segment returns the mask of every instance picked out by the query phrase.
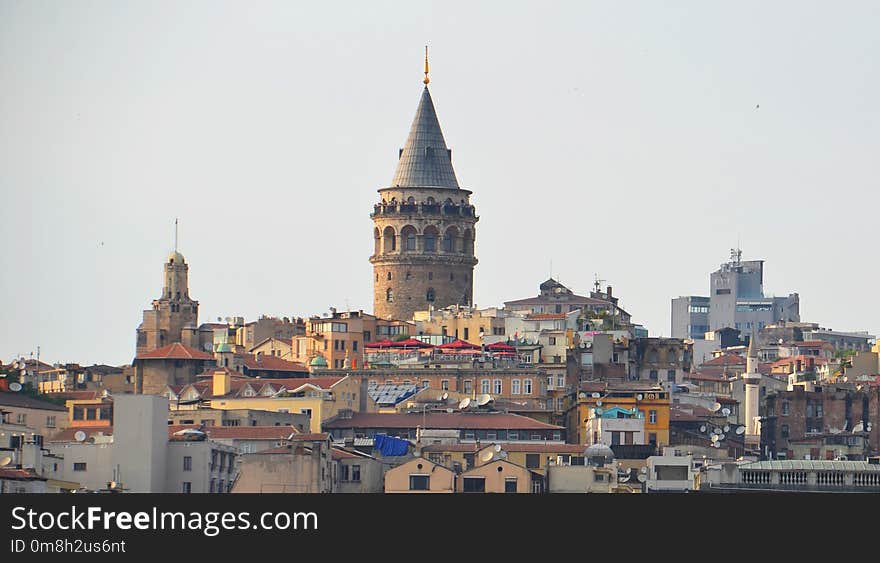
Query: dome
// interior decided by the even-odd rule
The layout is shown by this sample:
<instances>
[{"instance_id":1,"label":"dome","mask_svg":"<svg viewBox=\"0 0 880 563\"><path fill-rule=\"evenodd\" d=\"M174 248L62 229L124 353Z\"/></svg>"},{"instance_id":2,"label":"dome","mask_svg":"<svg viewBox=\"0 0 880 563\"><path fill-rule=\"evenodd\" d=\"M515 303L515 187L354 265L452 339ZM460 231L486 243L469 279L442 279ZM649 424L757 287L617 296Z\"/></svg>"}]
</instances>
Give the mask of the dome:
<instances>
[{"instance_id":1,"label":"dome","mask_svg":"<svg viewBox=\"0 0 880 563\"><path fill-rule=\"evenodd\" d=\"M311 360L310 365L310 366L315 367L327 367L328 365L327 361L321 356L319 355L320 356L316 356Z\"/></svg>"},{"instance_id":2,"label":"dome","mask_svg":"<svg viewBox=\"0 0 880 563\"><path fill-rule=\"evenodd\" d=\"M607 463L611 463L614 458L614 452L608 445L601 443L597 443L587 447L584 454L588 464L601 466Z\"/></svg>"},{"instance_id":3,"label":"dome","mask_svg":"<svg viewBox=\"0 0 880 563\"><path fill-rule=\"evenodd\" d=\"M168 263L181 263L181 264L185 263L185 259L184 259L183 255L175 250L169 254L168 259Z\"/></svg>"}]
</instances>

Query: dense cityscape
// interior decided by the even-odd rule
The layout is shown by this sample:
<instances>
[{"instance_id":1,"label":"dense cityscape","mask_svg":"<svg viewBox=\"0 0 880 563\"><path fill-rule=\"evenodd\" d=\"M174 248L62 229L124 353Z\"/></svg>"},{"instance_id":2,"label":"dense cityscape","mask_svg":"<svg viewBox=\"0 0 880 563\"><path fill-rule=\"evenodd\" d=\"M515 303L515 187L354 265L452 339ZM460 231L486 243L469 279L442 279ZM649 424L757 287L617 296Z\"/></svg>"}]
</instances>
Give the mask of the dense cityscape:
<instances>
[{"instance_id":1,"label":"dense cityscape","mask_svg":"<svg viewBox=\"0 0 880 563\"><path fill-rule=\"evenodd\" d=\"M779 298L764 289L764 259L745 259L739 247L706 257L707 294L656 297L670 302L670 337L652 337L610 282L596 277L565 284L556 279L535 279L533 295L495 295L496 306L478 309L473 303L479 217L469 190L460 187L431 95L427 54L422 92L391 183L380 188L370 214L373 224L373 292L373 312L332 308L320 316L199 319L199 302L189 292L189 276L200 274L175 244L162 267L163 286L137 327L130 365L47 364L34 355L3 359L0 386L0 493L142 492L209 493L609 493L784 491L880 492L880 353L874 336L855 327L828 327L819 319L801 319L798 288Z\"/></svg>"}]
</instances>

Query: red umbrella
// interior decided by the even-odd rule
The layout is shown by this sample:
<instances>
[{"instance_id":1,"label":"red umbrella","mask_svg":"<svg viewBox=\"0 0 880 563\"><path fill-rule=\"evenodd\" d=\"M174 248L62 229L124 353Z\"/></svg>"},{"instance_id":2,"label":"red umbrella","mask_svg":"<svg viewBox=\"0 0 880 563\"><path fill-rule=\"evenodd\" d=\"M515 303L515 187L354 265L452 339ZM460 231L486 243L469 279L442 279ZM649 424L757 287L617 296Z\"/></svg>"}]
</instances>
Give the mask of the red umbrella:
<instances>
[{"instance_id":1,"label":"red umbrella","mask_svg":"<svg viewBox=\"0 0 880 563\"><path fill-rule=\"evenodd\" d=\"M480 349L481 347L477 345L458 339L448 344L443 344L438 347L445 350L448 349L456 350L471 349Z\"/></svg>"},{"instance_id":2,"label":"red umbrella","mask_svg":"<svg viewBox=\"0 0 880 563\"><path fill-rule=\"evenodd\" d=\"M413 348L411 347L428 348L433 348L435 345L412 338L409 339L392 343L396 347L406 347Z\"/></svg>"},{"instance_id":3,"label":"red umbrella","mask_svg":"<svg viewBox=\"0 0 880 563\"><path fill-rule=\"evenodd\" d=\"M486 348L488 351L499 352L514 352L516 351L515 347L509 345L501 341L487 345Z\"/></svg>"},{"instance_id":4,"label":"red umbrella","mask_svg":"<svg viewBox=\"0 0 880 563\"><path fill-rule=\"evenodd\" d=\"M364 346L367 348L385 348L394 346L396 343L390 340L386 339L386 340L374 342L366 343Z\"/></svg>"}]
</instances>

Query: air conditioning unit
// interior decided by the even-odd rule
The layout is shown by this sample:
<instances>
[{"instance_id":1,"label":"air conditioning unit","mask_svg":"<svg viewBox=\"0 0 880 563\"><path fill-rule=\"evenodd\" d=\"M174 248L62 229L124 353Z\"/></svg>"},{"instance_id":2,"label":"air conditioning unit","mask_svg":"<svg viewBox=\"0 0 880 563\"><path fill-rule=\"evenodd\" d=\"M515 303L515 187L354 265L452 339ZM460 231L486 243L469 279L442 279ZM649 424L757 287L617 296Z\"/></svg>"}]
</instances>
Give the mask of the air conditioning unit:
<instances>
[{"instance_id":1,"label":"air conditioning unit","mask_svg":"<svg viewBox=\"0 0 880 563\"><path fill-rule=\"evenodd\" d=\"M648 393L647 395L647 399L649 400L653 400L656 399L656 394L652 393Z\"/></svg>"}]
</instances>

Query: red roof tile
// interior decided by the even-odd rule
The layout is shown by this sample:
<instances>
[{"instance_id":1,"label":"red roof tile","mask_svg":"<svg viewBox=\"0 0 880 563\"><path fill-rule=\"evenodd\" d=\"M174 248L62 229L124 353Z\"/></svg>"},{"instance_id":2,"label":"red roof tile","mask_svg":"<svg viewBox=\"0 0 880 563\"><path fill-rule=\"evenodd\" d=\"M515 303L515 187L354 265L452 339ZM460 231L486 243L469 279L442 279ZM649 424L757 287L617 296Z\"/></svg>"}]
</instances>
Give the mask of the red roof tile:
<instances>
[{"instance_id":1,"label":"red roof tile","mask_svg":"<svg viewBox=\"0 0 880 563\"><path fill-rule=\"evenodd\" d=\"M291 372L308 373L308 368L303 364L282 359L276 356L261 354L258 356L251 354L237 354L242 360L247 369L253 371L282 371Z\"/></svg>"},{"instance_id":2,"label":"red roof tile","mask_svg":"<svg viewBox=\"0 0 880 563\"><path fill-rule=\"evenodd\" d=\"M730 354L725 354L707 361L702 364L704 366L713 366L736 365L746 365L746 358L738 355Z\"/></svg>"},{"instance_id":3,"label":"red roof tile","mask_svg":"<svg viewBox=\"0 0 880 563\"><path fill-rule=\"evenodd\" d=\"M558 320L565 319L565 314L561 313L535 313L526 315L525 320Z\"/></svg>"},{"instance_id":4,"label":"red roof tile","mask_svg":"<svg viewBox=\"0 0 880 563\"><path fill-rule=\"evenodd\" d=\"M564 427L544 423L524 416L512 414L494 413L479 414L475 413L391 413L387 414L357 413L348 418L339 418L323 424L324 429L345 428L414 428L419 427L437 429L494 429L517 430L560 430Z\"/></svg>"},{"instance_id":5,"label":"red roof tile","mask_svg":"<svg viewBox=\"0 0 880 563\"><path fill-rule=\"evenodd\" d=\"M22 481L46 481L46 478L36 475L32 470L0 467L0 479Z\"/></svg>"},{"instance_id":6,"label":"red roof tile","mask_svg":"<svg viewBox=\"0 0 880 563\"><path fill-rule=\"evenodd\" d=\"M203 360L215 360L213 355L196 349L185 346L180 343L176 342L167 346L150 351L137 356L136 359L180 359Z\"/></svg>"}]
</instances>

